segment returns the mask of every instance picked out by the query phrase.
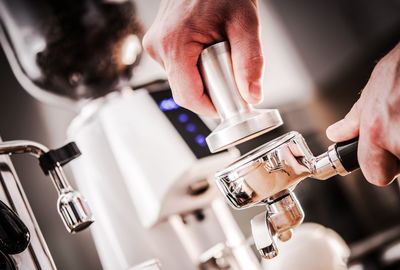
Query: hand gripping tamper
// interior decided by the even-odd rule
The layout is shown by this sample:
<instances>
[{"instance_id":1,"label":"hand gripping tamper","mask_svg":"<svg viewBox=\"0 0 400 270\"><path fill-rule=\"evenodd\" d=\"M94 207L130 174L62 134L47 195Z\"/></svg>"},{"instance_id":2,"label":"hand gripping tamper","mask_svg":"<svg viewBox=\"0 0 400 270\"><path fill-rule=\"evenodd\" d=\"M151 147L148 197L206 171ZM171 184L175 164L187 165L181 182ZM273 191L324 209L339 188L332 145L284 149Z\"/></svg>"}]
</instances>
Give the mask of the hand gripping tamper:
<instances>
[{"instance_id":1,"label":"hand gripping tamper","mask_svg":"<svg viewBox=\"0 0 400 270\"><path fill-rule=\"evenodd\" d=\"M229 42L221 42L203 50L199 62L199 68L202 76L203 82L210 98L214 105L221 119L221 121L217 128L206 138L207 143L211 152L215 152L226 149L251 139L276 128L283 124L279 111L275 109L255 109L243 99L238 89L234 76L232 65Z\"/></svg>"}]
</instances>

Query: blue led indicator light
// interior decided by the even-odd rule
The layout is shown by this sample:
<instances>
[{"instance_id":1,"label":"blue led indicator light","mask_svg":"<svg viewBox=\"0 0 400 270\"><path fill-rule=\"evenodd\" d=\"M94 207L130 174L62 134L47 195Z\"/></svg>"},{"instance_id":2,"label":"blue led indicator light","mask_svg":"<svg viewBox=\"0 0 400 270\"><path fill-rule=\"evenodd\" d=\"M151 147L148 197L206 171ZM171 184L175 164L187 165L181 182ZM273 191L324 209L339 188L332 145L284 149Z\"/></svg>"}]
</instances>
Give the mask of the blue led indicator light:
<instances>
[{"instance_id":1,"label":"blue led indicator light","mask_svg":"<svg viewBox=\"0 0 400 270\"><path fill-rule=\"evenodd\" d=\"M198 134L195 138L196 143L200 146L203 147L207 146L205 138L205 136L201 134Z\"/></svg>"},{"instance_id":2,"label":"blue led indicator light","mask_svg":"<svg viewBox=\"0 0 400 270\"><path fill-rule=\"evenodd\" d=\"M173 98L169 98L161 100L159 104L159 109L160 107L161 111L169 111L179 109L179 105L177 105Z\"/></svg>"},{"instance_id":3,"label":"blue led indicator light","mask_svg":"<svg viewBox=\"0 0 400 270\"><path fill-rule=\"evenodd\" d=\"M180 115L179 113L178 119L180 123L186 123L188 121L189 117L186 113L181 113Z\"/></svg>"},{"instance_id":4,"label":"blue led indicator light","mask_svg":"<svg viewBox=\"0 0 400 270\"><path fill-rule=\"evenodd\" d=\"M195 132L197 128L195 124L189 123L186 125L186 130L191 133Z\"/></svg>"}]
</instances>

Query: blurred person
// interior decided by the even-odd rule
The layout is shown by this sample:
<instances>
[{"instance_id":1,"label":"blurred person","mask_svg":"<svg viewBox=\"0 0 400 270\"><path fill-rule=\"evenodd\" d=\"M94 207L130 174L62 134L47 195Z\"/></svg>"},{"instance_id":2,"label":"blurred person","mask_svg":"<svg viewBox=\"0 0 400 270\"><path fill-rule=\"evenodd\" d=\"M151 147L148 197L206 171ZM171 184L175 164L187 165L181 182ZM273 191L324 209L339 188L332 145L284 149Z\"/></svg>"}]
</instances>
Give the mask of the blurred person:
<instances>
[{"instance_id":1,"label":"blurred person","mask_svg":"<svg viewBox=\"0 0 400 270\"><path fill-rule=\"evenodd\" d=\"M152 58L162 65L166 72L169 80L175 101L182 106L204 116L216 116L216 111L204 89L197 65L198 59L203 49L218 42L227 40L230 44L234 74L241 95L248 103L257 104L262 100L262 79L264 63L260 39L260 26L257 7L257 0L162 0L155 20L143 39L143 45ZM387 185L400 174L400 43L378 63L373 71L369 81L361 93L360 97L346 117L328 128L327 133L328 138L336 142L353 138L359 136L358 158L362 172L367 180L373 184L380 186Z\"/></svg>"}]
</instances>

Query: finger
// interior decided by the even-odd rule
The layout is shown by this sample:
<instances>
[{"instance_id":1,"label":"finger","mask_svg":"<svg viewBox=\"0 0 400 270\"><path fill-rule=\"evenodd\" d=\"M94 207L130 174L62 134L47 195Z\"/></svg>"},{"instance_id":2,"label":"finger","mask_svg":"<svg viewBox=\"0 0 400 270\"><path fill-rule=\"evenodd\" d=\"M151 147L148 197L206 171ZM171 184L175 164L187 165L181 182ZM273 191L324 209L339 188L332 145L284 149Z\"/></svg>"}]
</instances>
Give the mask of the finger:
<instances>
[{"instance_id":1,"label":"finger","mask_svg":"<svg viewBox=\"0 0 400 270\"><path fill-rule=\"evenodd\" d=\"M347 115L341 120L333 124L327 128L326 132L327 136L331 141L338 142L348 140L358 136L359 132L360 119L360 115L361 99L359 99L353 106Z\"/></svg>"},{"instance_id":2,"label":"finger","mask_svg":"<svg viewBox=\"0 0 400 270\"><path fill-rule=\"evenodd\" d=\"M167 73L174 99L179 105L193 111L198 114L211 117L217 117L217 113L208 96L204 91L203 85L197 66L197 61L202 49L200 45L196 46L185 46L184 50L176 49L174 54L167 55L165 63Z\"/></svg>"},{"instance_id":3,"label":"finger","mask_svg":"<svg viewBox=\"0 0 400 270\"><path fill-rule=\"evenodd\" d=\"M378 186L383 186L387 185L392 182L398 173L399 169L398 159L394 155L382 148L374 142L372 136L368 134L361 133L359 138L358 155L359 164L365 178L371 183Z\"/></svg>"},{"instance_id":4,"label":"finger","mask_svg":"<svg viewBox=\"0 0 400 270\"><path fill-rule=\"evenodd\" d=\"M246 101L252 104L258 104L262 99L262 79L264 62L260 38L260 30L256 7L252 5L252 7L254 14L250 14L234 17L228 22L226 27L227 37L231 47L231 55L234 73L237 85L242 96Z\"/></svg>"}]
</instances>

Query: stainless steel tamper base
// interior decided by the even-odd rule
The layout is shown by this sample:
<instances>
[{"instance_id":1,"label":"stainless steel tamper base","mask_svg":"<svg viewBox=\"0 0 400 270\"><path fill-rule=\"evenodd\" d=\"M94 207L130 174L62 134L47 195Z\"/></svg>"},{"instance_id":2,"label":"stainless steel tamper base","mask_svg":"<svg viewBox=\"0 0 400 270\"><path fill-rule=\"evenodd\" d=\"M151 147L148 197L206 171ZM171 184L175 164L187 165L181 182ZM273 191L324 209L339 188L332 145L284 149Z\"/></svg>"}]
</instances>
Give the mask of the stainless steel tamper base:
<instances>
[{"instance_id":1,"label":"stainless steel tamper base","mask_svg":"<svg viewBox=\"0 0 400 270\"><path fill-rule=\"evenodd\" d=\"M266 109L264 110L253 110L250 112L243 113L224 120L217 127L206 139L208 145L211 152L217 152L223 150L241 143L256 137L272 130L283 124L279 111L275 109Z\"/></svg>"}]
</instances>

